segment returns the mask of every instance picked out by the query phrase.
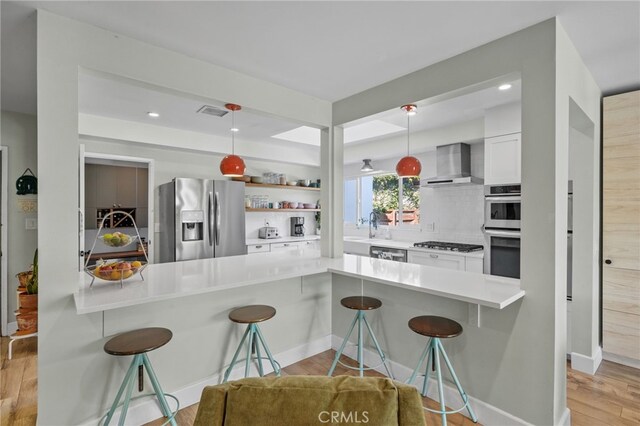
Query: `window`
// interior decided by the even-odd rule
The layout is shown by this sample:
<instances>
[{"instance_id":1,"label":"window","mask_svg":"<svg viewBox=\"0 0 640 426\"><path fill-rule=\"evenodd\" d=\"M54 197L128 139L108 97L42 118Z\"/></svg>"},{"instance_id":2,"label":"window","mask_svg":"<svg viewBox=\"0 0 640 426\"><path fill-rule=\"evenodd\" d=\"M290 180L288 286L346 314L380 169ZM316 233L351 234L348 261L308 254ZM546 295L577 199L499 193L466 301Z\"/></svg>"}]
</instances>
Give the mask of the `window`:
<instances>
[{"instance_id":1,"label":"window","mask_svg":"<svg viewBox=\"0 0 640 426\"><path fill-rule=\"evenodd\" d=\"M368 224L370 213L375 210L379 224L393 226L415 224L419 224L419 205L420 201L419 178L400 178L395 174L368 176L346 179L344 185L344 220L345 224L359 225ZM404 214L399 214L401 209Z\"/></svg>"}]
</instances>

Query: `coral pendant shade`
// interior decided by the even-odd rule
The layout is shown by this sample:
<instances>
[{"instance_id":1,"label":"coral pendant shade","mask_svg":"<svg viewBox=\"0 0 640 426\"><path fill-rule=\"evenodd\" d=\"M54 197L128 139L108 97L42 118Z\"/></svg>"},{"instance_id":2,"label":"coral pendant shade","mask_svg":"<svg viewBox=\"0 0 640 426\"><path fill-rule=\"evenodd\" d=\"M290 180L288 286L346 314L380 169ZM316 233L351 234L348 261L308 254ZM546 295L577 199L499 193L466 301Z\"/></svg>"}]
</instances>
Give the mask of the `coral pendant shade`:
<instances>
[{"instance_id":1,"label":"coral pendant shade","mask_svg":"<svg viewBox=\"0 0 640 426\"><path fill-rule=\"evenodd\" d=\"M226 155L222 160L220 164L220 169L221 173L225 176L232 177L240 177L244 175L246 168L245 164L242 158L236 155Z\"/></svg>"},{"instance_id":2,"label":"coral pendant shade","mask_svg":"<svg viewBox=\"0 0 640 426\"><path fill-rule=\"evenodd\" d=\"M421 164L419 160L415 157L411 156L405 156L399 160L396 166L396 171L399 177L419 177L421 172Z\"/></svg>"}]
</instances>

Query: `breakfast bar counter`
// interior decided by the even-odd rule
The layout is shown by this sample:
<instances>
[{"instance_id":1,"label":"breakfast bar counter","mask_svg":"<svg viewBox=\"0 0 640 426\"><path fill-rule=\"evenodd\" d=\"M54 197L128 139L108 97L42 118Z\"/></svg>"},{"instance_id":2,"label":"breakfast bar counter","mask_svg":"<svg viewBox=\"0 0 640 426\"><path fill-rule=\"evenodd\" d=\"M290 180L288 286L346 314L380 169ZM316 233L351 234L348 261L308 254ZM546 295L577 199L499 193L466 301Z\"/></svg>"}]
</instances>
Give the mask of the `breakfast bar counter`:
<instances>
[{"instance_id":1,"label":"breakfast bar counter","mask_svg":"<svg viewBox=\"0 0 640 426\"><path fill-rule=\"evenodd\" d=\"M328 272L378 283L497 309L502 309L523 297L525 293L519 286L519 280L398 262L348 254L336 259L321 257L317 250L302 249L280 253L264 253L211 259L149 265L143 272L144 281L139 274L125 281L122 289L119 284L96 279L90 288L91 277L81 271L79 279L79 289L74 295L77 314L86 314L195 295L256 285L286 279L302 277Z\"/></svg>"}]
</instances>

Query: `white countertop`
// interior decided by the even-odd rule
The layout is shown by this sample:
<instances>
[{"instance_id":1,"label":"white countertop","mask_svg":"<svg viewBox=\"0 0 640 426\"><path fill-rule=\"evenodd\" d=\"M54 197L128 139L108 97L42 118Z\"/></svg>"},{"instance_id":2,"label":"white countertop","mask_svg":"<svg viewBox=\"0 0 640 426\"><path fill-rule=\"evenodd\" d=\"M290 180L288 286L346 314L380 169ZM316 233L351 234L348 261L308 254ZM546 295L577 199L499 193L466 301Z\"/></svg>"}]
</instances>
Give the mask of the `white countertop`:
<instances>
[{"instance_id":1,"label":"white countertop","mask_svg":"<svg viewBox=\"0 0 640 426\"><path fill-rule=\"evenodd\" d=\"M257 245L261 244L282 243L290 242L307 241L311 241L320 240L320 236L316 235L308 235L310 236L296 237L289 236L271 239L246 239L246 245Z\"/></svg>"},{"instance_id":2,"label":"white countertop","mask_svg":"<svg viewBox=\"0 0 640 426\"><path fill-rule=\"evenodd\" d=\"M469 272L373 258L361 256L345 254L342 259L336 259L329 267L330 272L381 283L463 301L493 308L501 309L523 297L525 293L520 287L519 279L501 277Z\"/></svg>"},{"instance_id":3,"label":"white countertop","mask_svg":"<svg viewBox=\"0 0 640 426\"><path fill-rule=\"evenodd\" d=\"M352 255L345 255L339 259L322 258L317 250L306 249L283 252L254 254L211 259L149 265L144 272L144 282L138 275L125 282L122 289L119 284L96 279L93 288L88 288L91 278L84 272L80 273L80 290L74 294L77 313L82 314L108 310L194 295L328 272L355 277L403 288L500 309L523 297L524 293L519 286L519 280L445 269Z\"/></svg>"},{"instance_id":4,"label":"white countertop","mask_svg":"<svg viewBox=\"0 0 640 426\"><path fill-rule=\"evenodd\" d=\"M359 244L365 244L372 246L395 248L421 252L463 256L475 258L483 258L484 254L482 250L471 252L459 252L443 250L421 248L413 246L414 242L383 239L375 238L371 239L364 237L347 237L343 238L345 242Z\"/></svg>"}]
</instances>

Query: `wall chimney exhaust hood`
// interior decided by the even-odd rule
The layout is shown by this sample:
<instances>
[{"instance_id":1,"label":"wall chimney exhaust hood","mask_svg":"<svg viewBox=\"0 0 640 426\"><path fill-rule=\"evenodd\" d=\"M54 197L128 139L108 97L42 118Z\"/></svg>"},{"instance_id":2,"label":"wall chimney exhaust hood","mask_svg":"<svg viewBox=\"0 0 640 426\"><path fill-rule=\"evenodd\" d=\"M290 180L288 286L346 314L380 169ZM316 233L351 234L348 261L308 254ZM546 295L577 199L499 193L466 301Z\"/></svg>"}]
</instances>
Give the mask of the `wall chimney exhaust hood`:
<instances>
[{"instance_id":1,"label":"wall chimney exhaust hood","mask_svg":"<svg viewBox=\"0 0 640 426\"><path fill-rule=\"evenodd\" d=\"M470 147L467 143L458 143L440 146L436 147L437 167L437 176L421 180L421 187L439 187L453 185L460 185L483 184L483 179L471 176Z\"/></svg>"}]
</instances>

